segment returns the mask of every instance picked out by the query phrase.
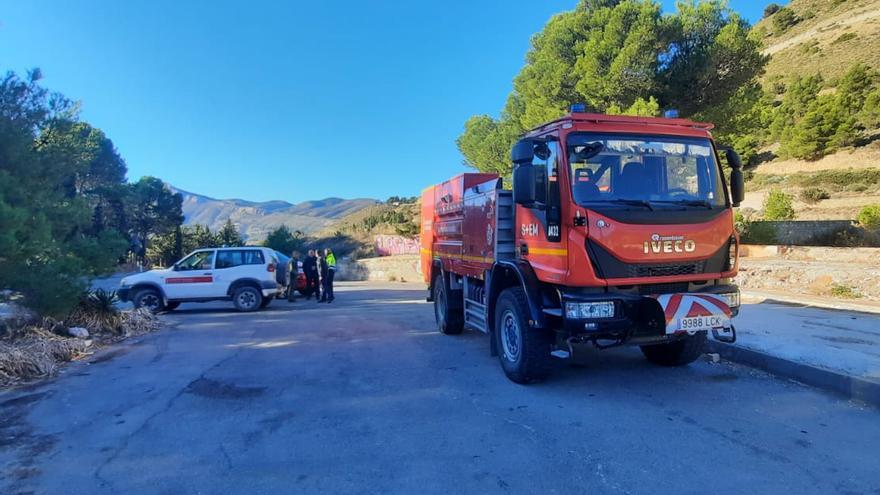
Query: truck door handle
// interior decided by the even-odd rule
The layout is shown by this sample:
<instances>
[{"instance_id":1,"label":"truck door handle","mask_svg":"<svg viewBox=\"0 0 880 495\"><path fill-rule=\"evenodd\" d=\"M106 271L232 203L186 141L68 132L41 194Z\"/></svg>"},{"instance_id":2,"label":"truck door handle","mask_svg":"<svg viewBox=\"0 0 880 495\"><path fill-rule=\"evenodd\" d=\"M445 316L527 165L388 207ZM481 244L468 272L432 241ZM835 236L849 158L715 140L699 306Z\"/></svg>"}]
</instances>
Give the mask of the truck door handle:
<instances>
[{"instance_id":1,"label":"truck door handle","mask_svg":"<svg viewBox=\"0 0 880 495\"><path fill-rule=\"evenodd\" d=\"M213 274L210 272L205 272L207 273L203 273L203 275L209 276Z\"/></svg>"}]
</instances>

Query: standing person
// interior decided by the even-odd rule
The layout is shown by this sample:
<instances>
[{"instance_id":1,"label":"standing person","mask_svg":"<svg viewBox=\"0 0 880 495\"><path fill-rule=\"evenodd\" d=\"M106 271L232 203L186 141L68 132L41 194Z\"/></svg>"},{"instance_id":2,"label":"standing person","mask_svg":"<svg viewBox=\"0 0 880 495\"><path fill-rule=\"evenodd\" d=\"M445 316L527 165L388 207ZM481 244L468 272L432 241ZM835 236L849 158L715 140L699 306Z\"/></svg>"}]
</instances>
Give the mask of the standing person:
<instances>
[{"instance_id":1,"label":"standing person","mask_svg":"<svg viewBox=\"0 0 880 495\"><path fill-rule=\"evenodd\" d=\"M336 268L336 261L335 256L329 248L324 250L324 261L327 266L327 276L324 289L325 294L327 297L327 303L332 303L335 298L333 286Z\"/></svg>"},{"instance_id":2,"label":"standing person","mask_svg":"<svg viewBox=\"0 0 880 495\"><path fill-rule=\"evenodd\" d=\"M319 302L327 302L328 294L328 289L327 284L329 273L326 257L322 256L321 250L317 250L318 263L320 267L321 283L323 291L321 298Z\"/></svg>"},{"instance_id":3,"label":"standing person","mask_svg":"<svg viewBox=\"0 0 880 495\"><path fill-rule=\"evenodd\" d=\"M316 301L318 301L320 296L320 290L318 266L318 261L315 249L310 249L306 257L303 262L303 269L306 279L306 287L307 299L314 295Z\"/></svg>"},{"instance_id":4,"label":"standing person","mask_svg":"<svg viewBox=\"0 0 880 495\"><path fill-rule=\"evenodd\" d=\"M287 300L293 303L296 299L295 295L299 270L298 264L299 266L300 253L295 251L291 255L288 270L289 281L288 286Z\"/></svg>"}]
</instances>

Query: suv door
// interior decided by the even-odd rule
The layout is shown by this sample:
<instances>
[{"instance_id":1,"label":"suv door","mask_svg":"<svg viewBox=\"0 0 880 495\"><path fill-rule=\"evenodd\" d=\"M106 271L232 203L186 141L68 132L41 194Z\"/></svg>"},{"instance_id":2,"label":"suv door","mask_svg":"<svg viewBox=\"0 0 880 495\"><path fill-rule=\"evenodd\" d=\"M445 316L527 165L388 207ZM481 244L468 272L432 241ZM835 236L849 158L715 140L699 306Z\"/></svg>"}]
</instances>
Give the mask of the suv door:
<instances>
[{"instance_id":1,"label":"suv door","mask_svg":"<svg viewBox=\"0 0 880 495\"><path fill-rule=\"evenodd\" d=\"M212 297L214 282L214 270L215 250L200 250L193 253L175 264L172 272L165 276L164 287L168 299L176 300L185 299L195 299Z\"/></svg>"},{"instance_id":2,"label":"suv door","mask_svg":"<svg viewBox=\"0 0 880 495\"><path fill-rule=\"evenodd\" d=\"M218 251L215 274L215 281L214 285L220 296L226 296L231 284L238 280L249 279L259 282L266 279L268 274L274 280L275 273L267 274L266 267L267 261L262 250L242 248L243 249L223 249Z\"/></svg>"}]
</instances>

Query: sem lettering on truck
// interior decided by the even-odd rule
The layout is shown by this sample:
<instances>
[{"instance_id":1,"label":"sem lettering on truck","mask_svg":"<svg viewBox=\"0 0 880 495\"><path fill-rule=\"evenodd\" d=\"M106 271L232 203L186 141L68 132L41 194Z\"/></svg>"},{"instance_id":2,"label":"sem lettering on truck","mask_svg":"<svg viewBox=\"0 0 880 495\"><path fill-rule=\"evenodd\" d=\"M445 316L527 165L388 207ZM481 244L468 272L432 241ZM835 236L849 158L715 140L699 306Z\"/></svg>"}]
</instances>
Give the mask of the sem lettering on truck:
<instances>
[{"instance_id":1,"label":"sem lettering on truck","mask_svg":"<svg viewBox=\"0 0 880 495\"><path fill-rule=\"evenodd\" d=\"M533 237L538 235L539 229L538 224L534 223L528 224L521 224L521 236L527 236Z\"/></svg>"},{"instance_id":2,"label":"sem lettering on truck","mask_svg":"<svg viewBox=\"0 0 880 495\"><path fill-rule=\"evenodd\" d=\"M644 254L677 253L689 253L696 251L696 244L694 240L686 239L682 236L661 236L658 234L653 234L650 241L645 241L643 248Z\"/></svg>"}]
</instances>

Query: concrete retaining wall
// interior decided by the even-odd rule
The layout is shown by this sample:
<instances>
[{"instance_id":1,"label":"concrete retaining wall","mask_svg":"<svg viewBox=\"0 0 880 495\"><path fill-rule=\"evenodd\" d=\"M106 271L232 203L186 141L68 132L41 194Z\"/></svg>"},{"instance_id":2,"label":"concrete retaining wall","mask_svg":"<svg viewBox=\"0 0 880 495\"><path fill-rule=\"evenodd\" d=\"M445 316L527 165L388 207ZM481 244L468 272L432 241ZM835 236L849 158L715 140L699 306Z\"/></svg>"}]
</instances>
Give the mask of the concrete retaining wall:
<instances>
[{"instance_id":1,"label":"concrete retaining wall","mask_svg":"<svg viewBox=\"0 0 880 495\"><path fill-rule=\"evenodd\" d=\"M752 245L742 244L740 248L740 255L747 258L780 259L803 261L821 261L838 262L843 261L856 264L880 264L880 248L845 248L777 245Z\"/></svg>"},{"instance_id":2,"label":"concrete retaining wall","mask_svg":"<svg viewBox=\"0 0 880 495\"><path fill-rule=\"evenodd\" d=\"M339 263L339 271L336 279L345 280L397 281L406 282L417 282L422 280L419 255L401 255L397 256L387 256L354 260L347 260Z\"/></svg>"}]
</instances>

